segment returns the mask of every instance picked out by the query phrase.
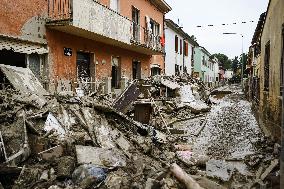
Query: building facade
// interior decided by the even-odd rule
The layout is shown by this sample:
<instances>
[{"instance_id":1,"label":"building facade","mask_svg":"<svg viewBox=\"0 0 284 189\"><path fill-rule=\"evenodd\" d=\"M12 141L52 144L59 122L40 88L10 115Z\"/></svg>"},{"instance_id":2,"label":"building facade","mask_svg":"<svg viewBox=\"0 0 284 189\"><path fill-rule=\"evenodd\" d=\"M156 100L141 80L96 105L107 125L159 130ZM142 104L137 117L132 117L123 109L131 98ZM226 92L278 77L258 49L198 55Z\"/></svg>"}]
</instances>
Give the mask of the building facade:
<instances>
[{"instance_id":1,"label":"building facade","mask_svg":"<svg viewBox=\"0 0 284 189\"><path fill-rule=\"evenodd\" d=\"M225 76L224 76L227 81L233 78L234 72L230 70L226 70L225 72Z\"/></svg>"},{"instance_id":2,"label":"building facade","mask_svg":"<svg viewBox=\"0 0 284 189\"><path fill-rule=\"evenodd\" d=\"M166 55L165 56L165 74L168 75L181 75L184 73L191 75L193 66L194 64L194 47L199 45L189 36L189 35L182 30L183 29L171 20L167 19L165 23L165 39L166 37L165 51Z\"/></svg>"},{"instance_id":3,"label":"building facade","mask_svg":"<svg viewBox=\"0 0 284 189\"><path fill-rule=\"evenodd\" d=\"M215 56L213 60L214 62L214 67L213 65L214 69L213 67L214 72L215 86L219 86L220 79L219 78L219 71L220 73L219 66L219 61Z\"/></svg>"},{"instance_id":4,"label":"building facade","mask_svg":"<svg viewBox=\"0 0 284 189\"><path fill-rule=\"evenodd\" d=\"M193 76L196 78L198 78L205 83L209 83L210 81L210 77L212 77L212 72L213 74L212 67L212 62L210 59L211 54L203 47L199 46L194 49L194 71Z\"/></svg>"},{"instance_id":5,"label":"building facade","mask_svg":"<svg viewBox=\"0 0 284 189\"><path fill-rule=\"evenodd\" d=\"M249 47L248 60L247 67L249 75L248 76L248 93L247 95L248 99L254 102L255 109L259 109L260 91L260 75L261 55L261 34L263 29L264 23L266 16L266 12L262 13L259 19L251 44L250 49Z\"/></svg>"},{"instance_id":6,"label":"building facade","mask_svg":"<svg viewBox=\"0 0 284 189\"><path fill-rule=\"evenodd\" d=\"M46 86L50 91L73 90L79 87L89 88L101 82L106 82L105 88L120 88L122 79L127 77L127 80L138 79L147 77L153 74L160 74L164 69L164 14L171 10L167 3L163 0L140 1L132 0L102 0L98 1L88 0L53 0L45 1L33 0L28 2L16 1L6 1L0 5L1 19L0 33L2 37L1 42L7 46L12 46L12 48L1 46L0 56L8 57L12 56L15 57L11 64L17 66L30 67L40 78L45 79ZM32 50L27 49L28 46L32 46ZM19 50L20 48L29 50Z\"/></svg>"},{"instance_id":7,"label":"building facade","mask_svg":"<svg viewBox=\"0 0 284 189\"><path fill-rule=\"evenodd\" d=\"M260 79L260 91L259 112L261 120L263 121L266 127L275 138L280 139L281 135L281 121L282 105L283 83L284 45L284 1L280 0L271 0L269 3L262 31L261 30L260 47L260 67L259 71Z\"/></svg>"}]
</instances>

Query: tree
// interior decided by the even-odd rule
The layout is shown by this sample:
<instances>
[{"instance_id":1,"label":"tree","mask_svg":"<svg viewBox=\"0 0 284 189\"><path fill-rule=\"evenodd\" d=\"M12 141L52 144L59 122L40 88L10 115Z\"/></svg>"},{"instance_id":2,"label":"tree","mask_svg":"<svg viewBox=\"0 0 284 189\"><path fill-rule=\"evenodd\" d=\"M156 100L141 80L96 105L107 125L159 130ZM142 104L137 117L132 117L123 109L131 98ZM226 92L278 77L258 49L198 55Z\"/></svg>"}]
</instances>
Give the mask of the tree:
<instances>
[{"instance_id":1,"label":"tree","mask_svg":"<svg viewBox=\"0 0 284 189\"><path fill-rule=\"evenodd\" d=\"M248 54L247 53L243 53L242 56L241 54L239 60L240 58L239 62L240 60L240 65L244 64L243 65L243 71L244 77L247 77L248 73L246 70L246 67L248 58ZM244 62L243 60L244 58Z\"/></svg>"},{"instance_id":2,"label":"tree","mask_svg":"<svg viewBox=\"0 0 284 189\"><path fill-rule=\"evenodd\" d=\"M213 59L215 56L219 61L221 66L226 70L228 70L232 68L232 61L228 58L229 57L223 54L219 53L218 54L214 54L209 58Z\"/></svg>"},{"instance_id":3,"label":"tree","mask_svg":"<svg viewBox=\"0 0 284 189\"><path fill-rule=\"evenodd\" d=\"M238 69L239 69L240 65L239 59L238 56L235 56L234 60L233 58L232 61L232 70L234 73L235 74L236 74Z\"/></svg>"}]
</instances>

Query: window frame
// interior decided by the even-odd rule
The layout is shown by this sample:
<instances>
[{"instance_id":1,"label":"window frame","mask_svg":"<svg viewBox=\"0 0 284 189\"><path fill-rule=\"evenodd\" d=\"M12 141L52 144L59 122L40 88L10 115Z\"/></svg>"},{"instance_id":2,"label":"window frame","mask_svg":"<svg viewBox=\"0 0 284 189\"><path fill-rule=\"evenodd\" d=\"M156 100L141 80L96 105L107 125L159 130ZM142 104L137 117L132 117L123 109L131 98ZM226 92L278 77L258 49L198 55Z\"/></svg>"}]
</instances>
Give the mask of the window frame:
<instances>
[{"instance_id":1,"label":"window frame","mask_svg":"<svg viewBox=\"0 0 284 189\"><path fill-rule=\"evenodd\" d=\"M270 41L268 41L265 46L264 64L264 91L269 92L270 84L269 85L270 71L270 55L271 51L270 46Z\"/></svg>"},{"instance_id":2,"label":"window frame","mask_svg":"<svg viewBox=\"0 0 284 189\"><path fill-rule=\"evenodd\" d=\"M175 52L178 53L179 45L179 39L177 35L175 35Z\"/></svg>"}]
</instances>

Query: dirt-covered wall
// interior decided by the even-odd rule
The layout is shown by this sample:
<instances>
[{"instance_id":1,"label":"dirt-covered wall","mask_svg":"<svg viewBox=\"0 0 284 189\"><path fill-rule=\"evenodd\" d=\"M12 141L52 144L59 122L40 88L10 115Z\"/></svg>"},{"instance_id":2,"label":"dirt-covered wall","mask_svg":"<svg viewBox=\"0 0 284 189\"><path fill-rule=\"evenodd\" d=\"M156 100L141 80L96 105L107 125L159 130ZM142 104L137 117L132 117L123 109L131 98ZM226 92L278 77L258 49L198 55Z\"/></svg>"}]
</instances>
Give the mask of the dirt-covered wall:
<instances>
[{"instance_id":1,"label":"dirt-covered wall","mask_svg":"<svg viewBox=\"0 0 284 189\"><path fill-rule=\"evenodd\" d=\"M281 58L283 47L282 40L282 29L284 22L284 0L272 0L270 3L264 27L262 34L261 43L261 55L260 78L260 115L264 121L265 125L276 138L280 139L281 133L281 106L282 98L280 94L280 72ZM266 75L264 75L265 51L265 47L270 41L270 49L269 72L269 90L267 91L264 90L264 82Z\"/></svg>"}]
</instances>

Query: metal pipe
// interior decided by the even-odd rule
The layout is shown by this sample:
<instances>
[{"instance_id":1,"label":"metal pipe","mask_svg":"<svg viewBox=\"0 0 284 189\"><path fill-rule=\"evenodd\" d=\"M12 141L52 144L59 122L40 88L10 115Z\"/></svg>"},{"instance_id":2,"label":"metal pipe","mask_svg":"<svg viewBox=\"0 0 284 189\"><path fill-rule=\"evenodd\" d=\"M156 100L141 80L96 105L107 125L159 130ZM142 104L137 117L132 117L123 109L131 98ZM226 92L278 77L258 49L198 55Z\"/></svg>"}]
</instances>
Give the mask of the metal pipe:
<instances>
[{"instance_id":1,"label":"metal pipe","mask_svg":"<svg viewBox=\"0 0 284 189\"><path fill-rule=\"evenodd\" d=\"M243 71L244 63L244 55L243 40L243 36L244 38L243 34L241 34L242 38L242 60L241 75L241 85L243 90L244 88L243 76L243 72L244 70Z\"/></svg>"},{"instance_id":2,"label":"metal pipe","mask_svg":"<svg viewBox=\"0 0 284 189\"><path fill-rule=\"evenodd\" d=\"M283 189L284 189L284 91L282 94L282 123L281 131L282 129L281 136L282 140L281 141L281 147L280 164L280 188ZM281 68L279 69L282 69L282 78L284 82L284 25L283 23L282 30L282 43L283 47L282 52L282 60L281 60L283 63Z\"/></svg>"}]
</instances>

